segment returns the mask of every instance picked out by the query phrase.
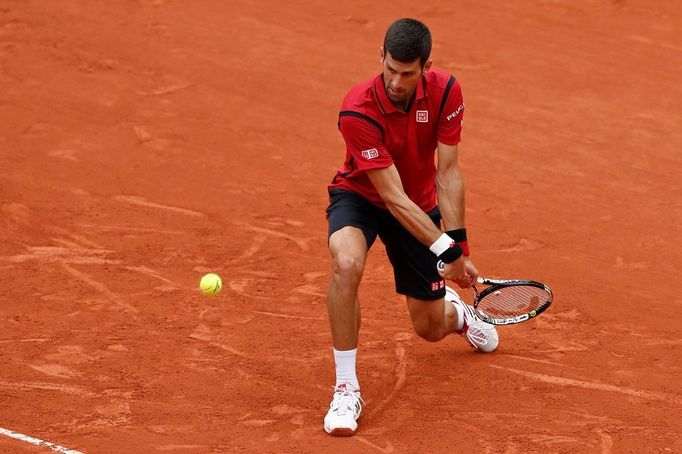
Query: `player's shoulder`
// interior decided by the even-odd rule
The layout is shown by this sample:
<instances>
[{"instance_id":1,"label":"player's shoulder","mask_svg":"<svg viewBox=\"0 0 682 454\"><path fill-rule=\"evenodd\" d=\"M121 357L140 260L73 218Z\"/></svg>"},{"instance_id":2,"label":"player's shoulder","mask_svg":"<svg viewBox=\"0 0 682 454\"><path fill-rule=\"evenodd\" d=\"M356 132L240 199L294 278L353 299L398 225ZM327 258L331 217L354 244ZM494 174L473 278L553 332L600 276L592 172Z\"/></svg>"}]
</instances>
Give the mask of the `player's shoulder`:
<instances>
[{"instance_id":1,"label":"player's shoulder","mask_svg":"<svg viewBox=\"0 0 682 454\"><path fill-rule=\"evenodd\" d=\"M432 68L424 74L426 82L427 91L432 92L435 94L442 94L449 86L450 89L461 90L461 85L458 79L450 72L437 68Z\"/></svg>"},{"instance_id":2,"label":"player's shoulder","mask_svg":"<svg viewBox=\"0 0 682 454\"><path fill-rule=\"evenodd\" d=\"M378 113L378 107L376 104L376 97L374 91L377 78L381 76L377 76L359 83L351 88L347 93L343 100L341 107L341 111L352 111L370 115L374 113Z\"/></svg>"}]
</instances>

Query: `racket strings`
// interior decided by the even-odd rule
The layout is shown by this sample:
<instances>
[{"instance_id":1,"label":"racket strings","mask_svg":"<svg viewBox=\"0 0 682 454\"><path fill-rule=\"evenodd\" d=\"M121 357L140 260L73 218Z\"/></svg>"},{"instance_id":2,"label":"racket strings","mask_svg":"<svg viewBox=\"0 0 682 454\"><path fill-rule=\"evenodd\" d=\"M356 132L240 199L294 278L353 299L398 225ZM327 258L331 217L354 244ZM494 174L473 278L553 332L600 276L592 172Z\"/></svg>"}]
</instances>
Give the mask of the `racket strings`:
<instances>
[{"instance_id":1,"label":"racket strings","mask_svg":"<svg viewBox=\"0 0 682 454\"><path fill-rule=\"evenodd\" d=\"M541 288L525 285L520 285L501 288L484 295L477 305L478 309L491 317L498 318L510 317L525 313L529 313L540 308L549 300L550 296L547 291Z\"/></svg>"}]
</instances>

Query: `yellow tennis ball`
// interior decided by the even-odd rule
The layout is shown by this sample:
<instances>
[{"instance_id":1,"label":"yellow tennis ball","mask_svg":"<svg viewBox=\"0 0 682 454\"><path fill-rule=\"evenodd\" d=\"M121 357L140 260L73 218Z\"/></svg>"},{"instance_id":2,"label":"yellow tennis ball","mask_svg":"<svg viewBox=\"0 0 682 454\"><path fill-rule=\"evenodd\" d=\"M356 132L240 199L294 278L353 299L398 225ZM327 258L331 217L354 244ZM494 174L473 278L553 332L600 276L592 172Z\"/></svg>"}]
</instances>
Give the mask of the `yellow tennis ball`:
<instances>
[{"instance_id":1,"label":"yellow tennis ball","mask_svg":"<svg viewBox=\"0 0 682 454\"><path fill-rule=\"evenodd\" d=\"M219 275L212 273L208 273L201 278L200 283L200 289L205 295L212 296L217 294L221 291L222 285L222 281Z\"/></svg>"}]
</instances>

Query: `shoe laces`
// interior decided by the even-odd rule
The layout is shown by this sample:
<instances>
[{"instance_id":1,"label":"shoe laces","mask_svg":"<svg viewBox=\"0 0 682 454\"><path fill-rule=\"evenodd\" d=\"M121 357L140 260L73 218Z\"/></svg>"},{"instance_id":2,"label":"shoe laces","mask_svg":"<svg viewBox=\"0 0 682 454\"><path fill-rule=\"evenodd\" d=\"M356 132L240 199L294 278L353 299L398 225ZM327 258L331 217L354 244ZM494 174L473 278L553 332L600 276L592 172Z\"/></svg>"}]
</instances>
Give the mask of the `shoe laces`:
<instances>
[{"instance_id":1,"label":"shoe laces","mask_svg":"<svg viewBox=\"0 0 682 454\"><path fill-rule=\"evenodd\" d=\"M341 416L346 414L346 412L350 412L356 419L361 411L364 401L361 396L359 391L354 391L348 388L346 384L342 384L334 387L334 396L330 407L337 415Z\"/></svg>"},{"instance_id":2,"label":"shoe laces","mask_svg":"<svg viewBox=\"0 0 682 454\"><path fill-rule=\"evenodd\" d=\"M489 340L487 335L484 330L488 324L484 322L479 319L472 322L469 326L465 328L466 336L474 346L483 345L487 345Z\"/></svg>"},{"instance_id":3,"label":"shoe laces","mask_svg":"<svg viewBox=\"0 0 682 454\"><path fill-rule=\"evenodd\" d=\"M455 304L459 304L463 307L464 321L462 332L474 347L478 348L478 345L487 345L488 341L488 336L485 332L486 329L493 326L481 320L478 316L477 316L473 307L465 303L458 301L452 303Z\"/></svg>"}]
</instances>

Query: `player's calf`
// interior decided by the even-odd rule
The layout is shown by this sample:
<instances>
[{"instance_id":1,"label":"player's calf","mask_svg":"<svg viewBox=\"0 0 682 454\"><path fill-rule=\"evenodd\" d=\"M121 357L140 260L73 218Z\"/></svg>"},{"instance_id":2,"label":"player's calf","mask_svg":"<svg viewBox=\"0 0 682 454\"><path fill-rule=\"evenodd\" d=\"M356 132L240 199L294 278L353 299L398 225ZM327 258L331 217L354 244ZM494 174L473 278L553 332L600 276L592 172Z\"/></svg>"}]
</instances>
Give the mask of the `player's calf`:
<instances>
[{"instance_id":1,"label":"player's calf","mask_svg":"<svg viewBox=\"0 0 682 454\"><path fill-rule=\"evenodd\" d=\"M423 300L407 296L406 299L414 331L418 336L427 341L432 342L440 341L452 331L451 325L454 318L454 311L450 309L446 310L446 303L442 300Z\"/></svg>"}]
</instances>

